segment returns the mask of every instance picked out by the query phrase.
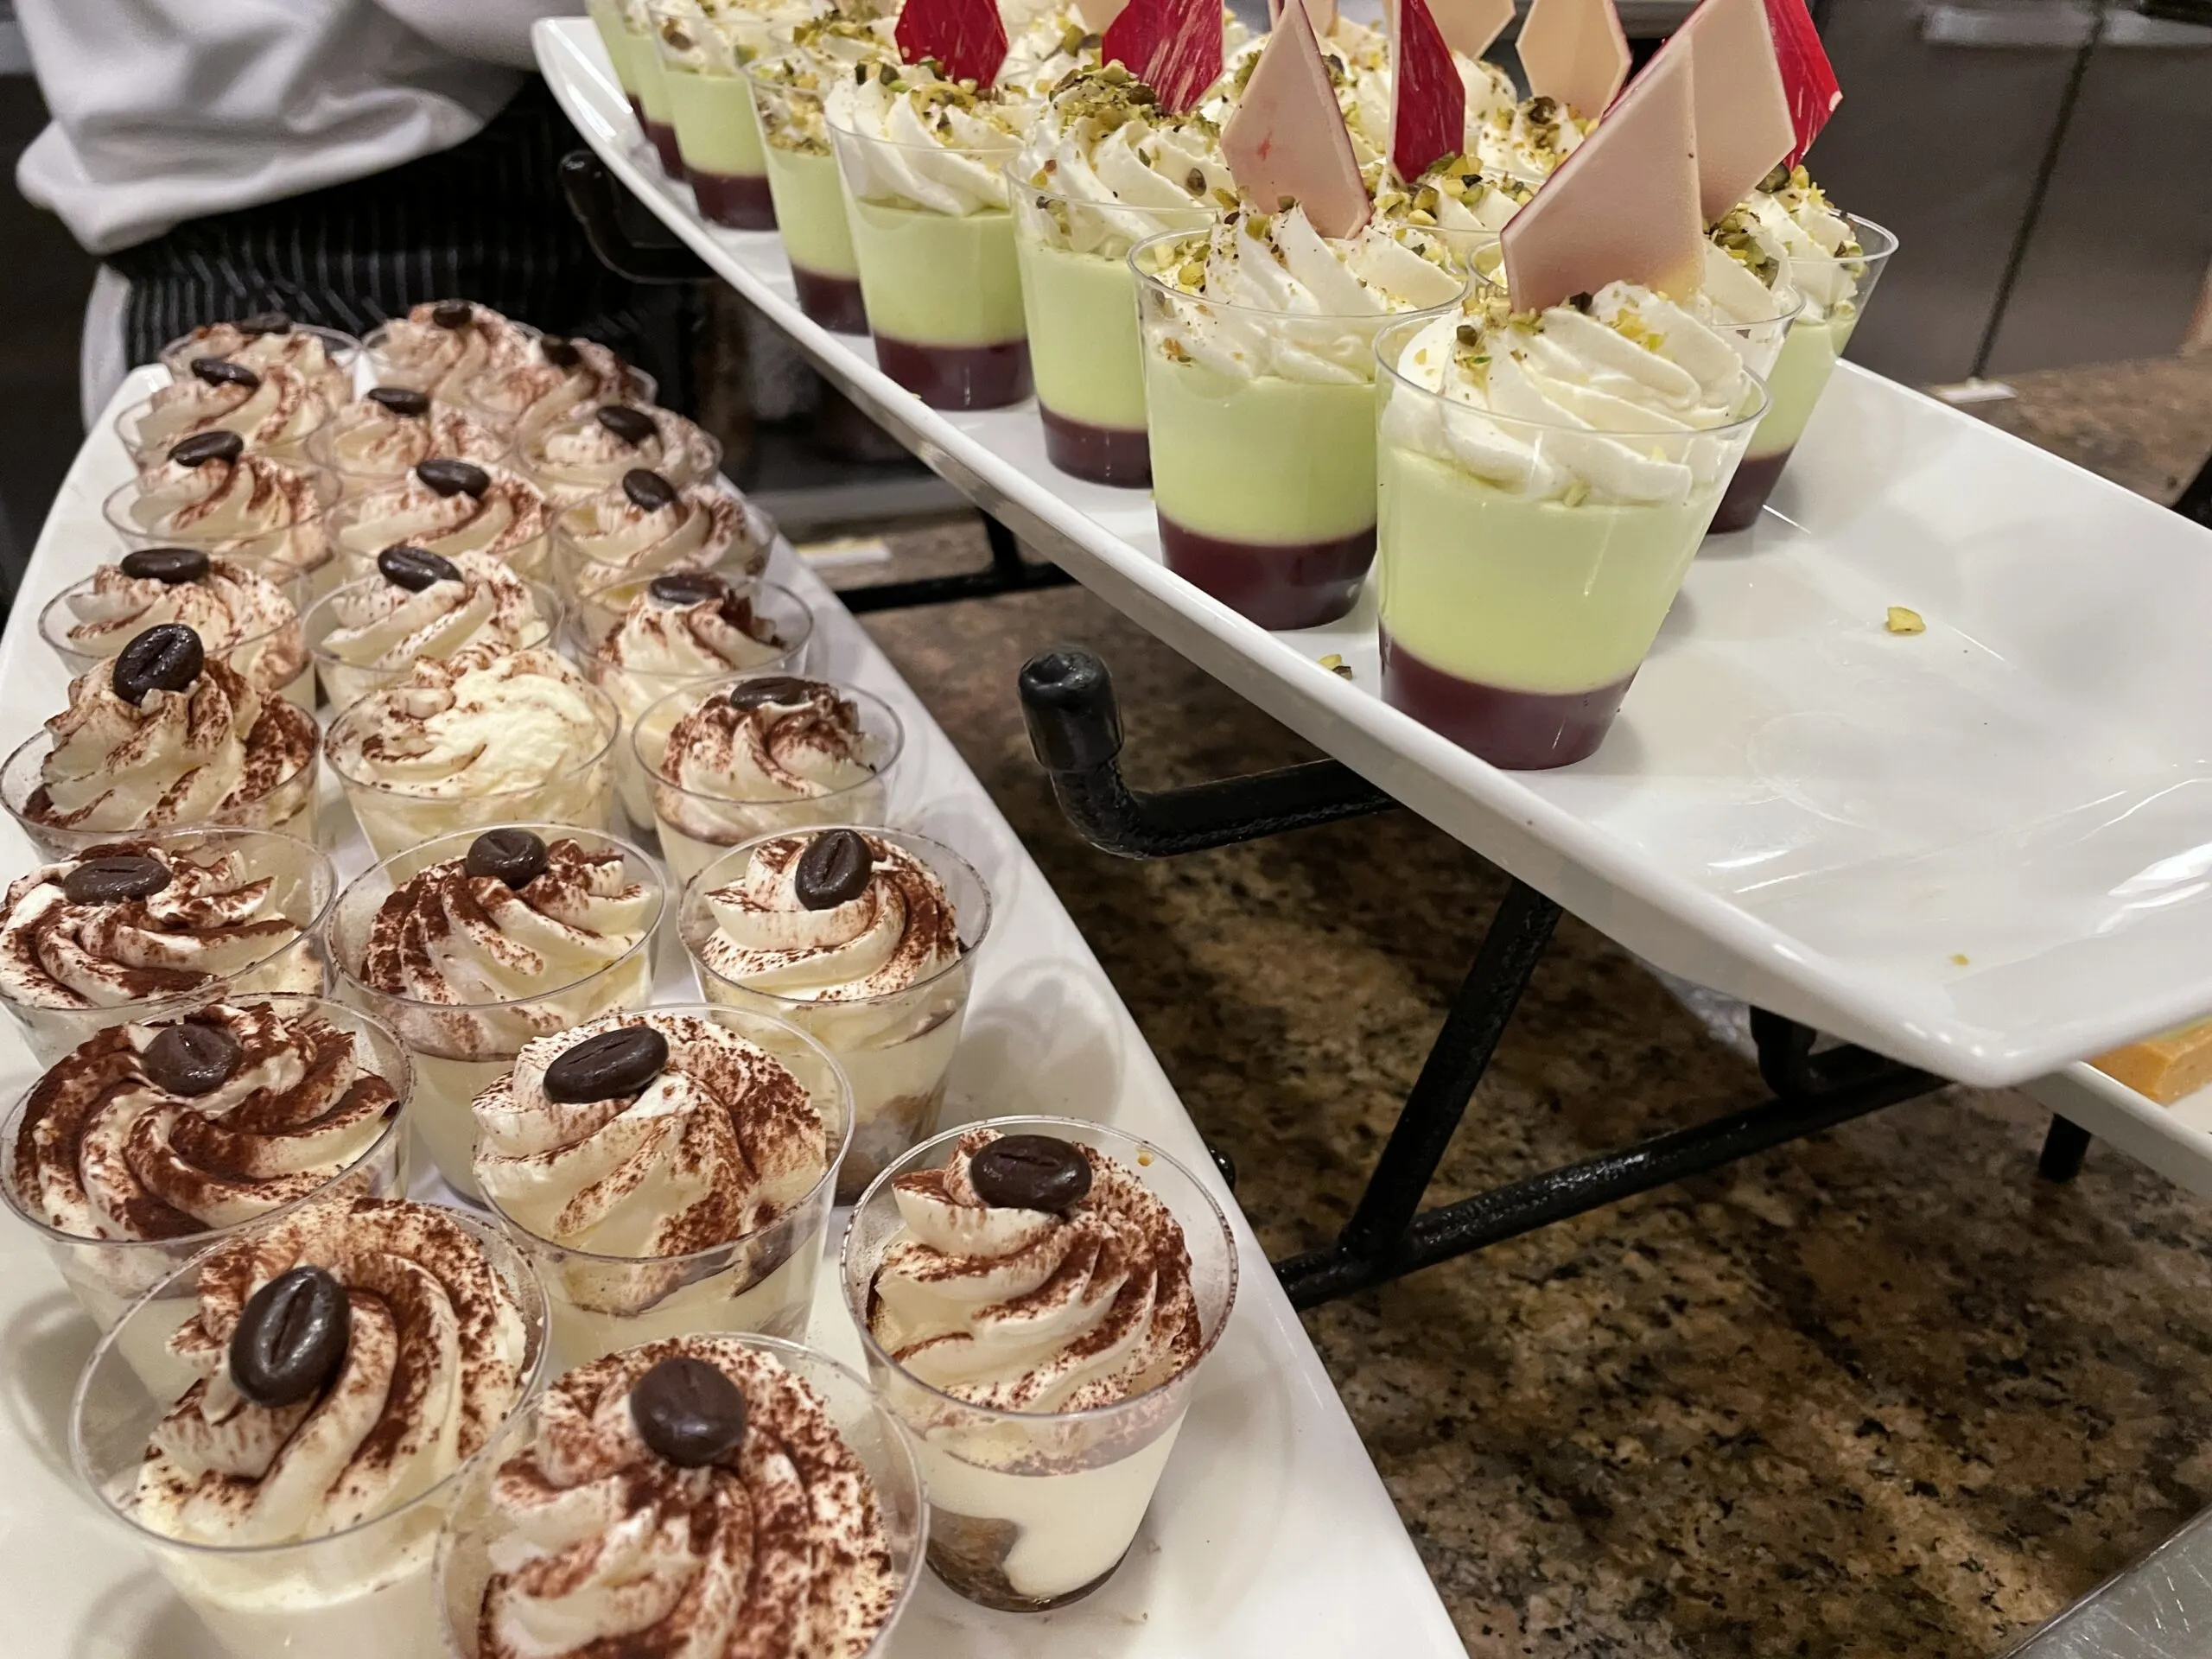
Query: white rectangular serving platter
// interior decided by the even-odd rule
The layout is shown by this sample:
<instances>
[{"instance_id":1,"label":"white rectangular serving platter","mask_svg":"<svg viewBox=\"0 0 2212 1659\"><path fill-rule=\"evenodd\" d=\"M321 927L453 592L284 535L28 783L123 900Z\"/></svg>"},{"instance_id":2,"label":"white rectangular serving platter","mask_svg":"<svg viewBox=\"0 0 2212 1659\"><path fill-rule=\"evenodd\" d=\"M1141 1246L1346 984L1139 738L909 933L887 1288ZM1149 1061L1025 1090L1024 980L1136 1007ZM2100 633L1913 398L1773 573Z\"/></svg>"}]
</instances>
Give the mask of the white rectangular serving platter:
<instances>
[{"instance_id":1,"label":"white rectangular serving platter","mask_svg":"<svg viewBox=\"0 0 2212 1659\"><path fill-rule=\"evenodd\" d=\"M1553 773L1502 773L1381 702L1371 597L1338 626L1269 635L1169 573L1160 562L1149 495L1072 480L1047 464L1033 407L952 415L929 410L879 372L868 340L828 333L799 313L777 238L707 226L651 158L587 20L537 24L538 60L579 132L643 203L933 468L1135 621L1414 810L1624 944L1679 975L1956 1079L1989 1085L2016 1083L2212 1009L2212 933L2202 908L2212 865L2212 533L1942 404L1846 365L1760 524L1707 543L1606 745L1588 762ZM1895 637L1884 628L1889 606L1919 611L1926 632ZM1332 652L1354 668L1351 684L1317 665Z\"/></svg>"},{"instance_id":2,"label":"white rectangular serving platter","mask_svg":"<svg viewBox=\"0 0 2212 1659\"><path fill-rule=\"evenodd\" d=\"M810 671L874 691L896 706L908 734L892 791L893 819L944 838L975 861L993 889L997 913L979 962L968 1026L950 1084L947 1121L1014 1113L1055 1113L1108 1122L1152 1139L1206 1179L1235 1221L1241 1288L1232 1321L1208 1365L1152 1513L1121 1573L1093 1598L1054 1613L1028 1618L976 1609L926 1579L893 1643L891 1659L1342 1659L1342 1655L1462 1656L1462 1646L1319 1358L1159 1065L1057 897L942 731L849 612L779 543L769 575L805 596L817 619ZM122 1531L97 1515L73 1487L65 1437L71 1389L92 1343L92 1330L27 1230L0 1216L0 1654L10 1659L217 1659L219 1651ZM66 704L67 676L35 626L44 602L120 550L99 505L130 472L109 420L165 377L144 369L130 378L80 453L43 528L0 645L0 753ZM858 1338L836 1292L835 1253L842 1213L834 1219L813 1325L813 1339L858 1364ZM368 866L370 855L326 772L322 837L345 878ZM0 1023L0 1100L13 1101L36 1073L11 1024ZM696 1000L680 947L664 937L660 1000ZM41 861L13 823L0 826L6 880Z\"/></svg>"}]
</instances>

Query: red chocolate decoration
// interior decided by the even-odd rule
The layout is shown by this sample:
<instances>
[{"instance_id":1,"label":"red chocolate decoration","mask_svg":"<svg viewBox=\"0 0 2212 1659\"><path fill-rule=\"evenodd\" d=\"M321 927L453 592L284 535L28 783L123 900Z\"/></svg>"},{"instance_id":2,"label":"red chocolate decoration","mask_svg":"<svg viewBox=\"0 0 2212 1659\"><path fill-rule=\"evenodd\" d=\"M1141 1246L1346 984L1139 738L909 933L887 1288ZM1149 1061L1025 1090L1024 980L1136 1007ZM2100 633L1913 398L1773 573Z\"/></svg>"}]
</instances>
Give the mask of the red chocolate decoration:
<instances>
[{"instance_id":1,"label":"red chocolate decoration","mask_svg":"<svg viewBox=\"0 0 2212 1659\"><path fill-rule=\"evenodd\" d=\"M954 80L973 80L979 88L994 83L1008 50L1008 39L995 0L910 0L900 12L894 38L903 60L909 64L933 59L945 76Z\"/></svg>"},{"instance_id":2,"label":"red chocolate decoration","mask_svg":"<svg viewBox=\"0 0 2212 1659\"><path fill-rule=\"evenodd\" d=\"M1785 160L1785 165L1794 166L1802 158L1843 99L1840 88L1804 0L1766 0L1766 10L1796 136L1796 146Z\"/></svg>"},{"instance_id":3,"label":"red chocolate decoration","mask_svg":"<svg viewBox=\"0 0 2212 1659\"><path fill-rule=\"evenodd\" d=\"M1438 159L1460 152L1465 142L1465 89L1448 45L1426 0L1397 0L1393 43L1393 104L1389 150L1400 179L1413 181Z\"/></svg>"},{"instance_id":4,"label":"red chocolate decoration","mask_svg":"<svg viewBox=\"0 0 2212 1659\"><path fill-rule=\"evenodd\" d=\"M1132 0L1106 29L1101 44L1103 61L1121 63L1158 95L1161 109L1177 114L1194 109L1224 72L1223 35L1219 0Z\"/></svg>"}]
</instances>

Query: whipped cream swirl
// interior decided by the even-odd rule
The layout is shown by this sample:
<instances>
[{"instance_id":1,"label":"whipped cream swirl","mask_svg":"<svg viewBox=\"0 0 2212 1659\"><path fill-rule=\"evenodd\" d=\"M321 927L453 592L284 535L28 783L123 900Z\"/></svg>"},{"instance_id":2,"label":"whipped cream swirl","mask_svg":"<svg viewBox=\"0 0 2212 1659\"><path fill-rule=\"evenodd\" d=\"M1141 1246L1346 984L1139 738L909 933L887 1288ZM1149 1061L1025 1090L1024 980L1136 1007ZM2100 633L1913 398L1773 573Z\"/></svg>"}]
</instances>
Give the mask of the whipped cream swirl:
<instances>
[{"instance_id":1,"label":"whipped cream swirl","mask_svg":"<svg viewBox=\"0 0 2212 1659\"><path fill-rule=\"evenodd\" d=\"M554 524L580 566L575 575L575 590L583 594L627 579L682 570L724 571L737 576L757 576L766 568L771 533L741 499L714 482L694 483L675 489L675 499L664 506L642 506L619 482L560 511Z\"/></svg>"},{"instance_id":2,"label":"whipped cream swirl","mask_svg":"<svg viewBox=\"0 0 2212 1659\"><path fill-rule=\"evenodd\" d=\"M712 480L720 463L720 447L703 429L683 416L664 409L601 404L525 434L516 449L518 462L556 506L566 506L619 484L628 471L645 468L680 486ZM650 423L651 430L630 434L632 414Z\"/></svg>"},{"instance_id":3,"label":"whipped cream swirl","mask_svg":"<svg viewBox=\"0 0 2212 1659\"><path fill-rule=\"evenodd\" d=\"M1497 291L1431 322L1404 346L1396 365L1400 376L1442 399L1392 395L1381 423L1384 439L1443 460L1510 493L1567 504L1682 505L1716 486L1731 448L1719 429L1735 427L1760 405L1760 393L1731 341L1681 305L1640 285L1615 282L1581 304L1561 304L1534 315L1510 314Z\"/></svg>"},{"instance_id":4,"label":"whipped cream swirl","mask_svg":"<svg viewBox=\"0 0 2212 1659\"><path fill-rule=\"evenodd\" d=\"M470 404L508 432L527 430L558 420L582 404L642 401L647 385L613 350L588 339L556 340L550 337L538 340L524 361L496 364L472 383L467 393Z\"/></svg>"},{"instance_id":5,"label":"whipped cream swirl","mask_svg":"<svg viewBox=\"0 0 2212 1659\"><path fill-rule=\"evenodd\" d=\"M531 1357L529 1325L516 1292L497 1271L480 1242L446 1208L404 1202L359 1200L311 1204L209 1255L200 1268L198 1309L170 1340L170 1353L200 1376L155 1429L137 1483L136 1519L156 1532L189 1542L241 1548L329 1535L401 1508L455 1472L485 1446L524 1397ZM262 1285L302 1264L320 1268L338 1281L350 1304L349 1338L338 1374L315 1396L280 1408L253 1405L232 1383L227 1352L245 1303ZM427 1557L428 1533L407 1546Z\"/></svg>"},{"instance_id":6,"label":"whipped cream swirl","mask_svg":"<svg viewBox=\"0 0 2212 1659\"><path fill-rule=\"evenodd\" d=\"M419 462L436 456L464 460L488 468L503 464L511 442L467 410L435 399L423 415L404 414L366 395L342 406L311 446L318 459L349 480L395 480L406 476Z\"/></svg>"},{"instance_id":7,"label":"whipped cream swirl","mask_svg":"<svg viewBox=\"0 0 2212 1659\"><path fill-rule=\"evenodd\" d=\"M71 683L68 709L44 722L54 745L41 764L41 784L25 804L26 816L54 827L97 831L120 831L200 823L258 822L259 810L281 785L301 776L314 753L316 736L313 717L286 702L263 695L226 664L211 657L191 687L181 691L149 690L136 706L118 694L112 683L118 659L107 659Z\"/></svg>"},{"instance_id":8,"label":"whipped cream swirl","mask_svg":"<svg viewBox=\"0 0 2212 1659\"><path fill-rule=\"evenodd\" d=\"M486 486L480 496L462 488L444 494L424 481L418 470L372 488L347 503L335 518L338 544L359 564L365 564L387 548L402 544L416 546L451 559L465 555L480 555L513 563L525 574L536 574L543 563L543 545L550 516L544 499L535 486L515 472L488 468Z\"/></svg>"},{"instance_id":9,"label":"whipped cream swirl","mask_svg":"<svg viewBox=\"0 0 2212 1659\"><path fill-rule=\"evenodd\" d=\"M941 79L931 65L896 66L885 61L865 81L855 77L834 83L825 99L825 116L831 128L855 134L863 141L850 147L842 159L847 188L859 200L897 202L957 218L1004 208L1007 203L1002 168L1020 151L1024 129L1035 112L1033 103L999 89L974 90Z\"/></svg>"},{"instance_id":10,"label":"whipped cream swirl","mask_svg":"<svg viewBox=\"0 0 2212 1659\"><path fill-rule=\"evenodd\" d=\"M477 1096L475 1173L483 1190L505 1217L542 1238L596 1255L665 1259L690 1255L755 1235L795 1208L823 1181L835 1145L804 1084L776 1057L728 1027L699 1015L645 1012L613 1014L534 1040L522 1049L513 1070ZM544 1091L546 1068L578 1044L618 1028L652 1028L668 1041L667 1065L639 1092L581 1104L555 1102ZM680 1279L638 1286L632 1313L677 1287Z\"/></svg>"},{"instance_id":11,"label":"whipped cream swirl","mask_svg":"<svg viewBox=\"0 0 2212 1659\"><path fill-rule=\"evenodd\" d=\"M334 407L326 382L308 378L280 365L256 372L257 378L247 383L227 378L207 379L193 371L153 393L137 418L132 435L134 452L143 460L160 461L177 441L213 431L234 431L251 449L273 450L300 444L330 418Z\"/></svg>"},{"instance_id":12,"label":"whipped cream swirl","mask_svg":"<svg viewBox=\"0 0 2212 1659\"><path fill-rule=\"evenodd\" d=\"M88 585L69 592L66 603L77 620L65 630L62 641L71 651L103 658L113 657L144 629L165 623L181 623L194 629L207 652L220 657L264 694L274 694L290 683L307 664L305 645L295 605L276 585L245 564L218 557L210 559L204 575L183 582L128 575L118 564L101 565Z\"/></svg>"},{"instance_id":13,"label":"whipped cream swirl","mask_svg":"<svg viewBox=\"0 0 2212 1659\"><path fill-rule=\"evenodd\" d=\"M412 387L451 403L467 403L468 388L495 368L527 363L535 356L537 332L480 304L459 302L462 310L448 310L456 302L433 302L415 305L405 316L387 321L367 343L378 384ZM442 313L460 323L449 327L437 320Z\"/></svg>"},{"instance_id":14,"label":"whipped cream swirl","mask_svg":"<svg viewBox=\"0 0 2212 1659\"><path fill-rule=\"evenodd\" d=\"M856 897L823 909L810 909L797 893L797 868L812 836L791 836L759 844L738 881L706 893L715 930L694 946L705 965L727 980L794 1001L831 1003L883 999L930 980L958 963L963 952L954 907L937 874L906 850L885 838L862 832L874 861L867 885Z\"/></svg>"},{"instance_id":15,"label":"whipped cream swirl","mask_svg":"<svg viewBox=\"0 0 2212 1659\"><path fill-rule=\"evenodd\" d=\"M871 1333L909 1374L954 1397L1006 1411L1071 1412L1117 1403L1171 1380L1195 1362L1204 1346L1186 1243L1173 1214L1118 1161L1094 1148L1077 1147L1092 1167L1089 1192L1061 1213L988 1205L974 1190L968 1166L998 1135L981 1128L963 1135L944 1166L896 1177L893 1192L904 1226L887 1244L874 1280Z\"/></svg>"},{"instance_id":16,"label":"whipped cream swirl","mask_svg":"<svg viewBox=\"0 0 2212 1659\"><path fill-rule=\"evenodd\" d=\"M507 1531L495 1541L477 1635L482 1659L585 1659L617 1653L636 1659L855 1659L869 1650L899 1596L878 1497L818 1395L772 1356L729 1338L695 1335L611 1355L567 1373L545 1393L534 1439L495 1472L490 1502ZM708 1362L739 1387L746 1400L746 1436L733 1454L700 1467L679 1467L651 1450L638 1430L630 1394L655 1364L678 1357Z\"/></svg>"},{"instance_id":17,"label":"whipped cream swirl","mask_svg":"<svg viewBox=\"0 0 2212 1659\"><path fill-rule=\"evenodd\" d=\"M105 1029L46 1073L28 1098L10 1176L27 1210L54 1229L78 1237L138 1240L176 1238L253 1220L311 1195L367 1155L404 1103L388 1082L365 1067L354 1036L308 1011L288 1016L265 1003L214 1005L193 1011L186 1023L222 1030L237 1043L240 1055L229 1077L207 1092L187 1096L173 1093L149 1075L143 1052L168 1024L130 1024Z\"/></svg>"},{"instance_id":18,"label":"whipped cream swirl","mask_svg":"<svg viewBox=\"0 0 2212 1659\"><path fill-rule=\"evenodd\" d=\"M860 65L899 62L894 37L895 17L859 18L834 14L798 23L786 48L760 58L752 67L755 101L766 143L779 149L822 156L832 153L823 101L830 86L855 78Z\"/></svg>"},{"instance_id":19,"label":"whipped cream swirl","mask_svg":"<svg viewBox=\"0 0 2212 1659\"><path fill-rule=\"evenodd\" d=\"M612 741L611 717L597 705L583 677L561 657L541 647L500 653L470 648L448 659L421 658L404 678L354 704L327 734L326 747L332 764L355 783L417 798L480 800L541 785L586 765Z\"/></svg>"},{"instance_id":20,"label":"whipped cream swirl","mask_svg":"<svg viewBox=\"0 0 2212 1659\"><path fill-rule=\"evenodd\" d=\"M334 407L345 402L353 393L351 361L354 341L344 336L346 362L341 363L332 355L331 342L320 334L290 325L280 331L247 333L228 321L198 327L163 353L163 362L177 378L188 375L192 361L206 357L237 363L258 373L280 367L315 385Z\"/></svg>"},{"instance_id":21,"label":"whipped cream swirl","mask_svg":"<svg viewBox=\"0 0 2212 1659\"><path fill-rule=\"evenodd\" d=\"M213 551L240 552L302 570L317 569L329 556L324 519L336 491L328 474L250 452L233 461L210 460L194 467L169 461L143 472L123 516L149 537L185 543Z\"/></svg>"},{"instance_id":22,"label":"whipped cream swirl","mask_svg":"<svg viewBox=\"0 0 2212 1659\"><path fill-rule=\"evenodd\" d=\"M1536 97L1494 105L1477 126L1471 112L1469 150L1484 176L1517 181L1530 186L1539 185L1577 148L1595 125L1595 118L1582 118L1553 99Z\"/></svg>"},{"instance_id":23,"label":"whipped cream swirl","mask_svg":"<svg viewBox=\"0 0 2212 1659\"><path fill-rule=\"evenodd\" d=\"M647 10L663 49L664 60L674 73L731 77L797 27L828 9L816 0L649 0Z\"/></svg>"},{"instance_id":24,"label":"whipped cream swirl","mask_svg":"<svg viewBox=\"0 0 2212 1659\"><path fill-rule=\"evenodd\" d=\"M1156 275L1178 297L1164 301L1147 295L1146 303L1166 308L1155 347L1173 360L1240 379L1268 375L1313 384L1357 384L1371 380L1373 335L1392 315L1448 304L1465 289L1447 244L1433 232L1376 219L1351 238L1325 238L1295 205L1273 215L1244 211L1224 219L1212 232L1154 250Z\"/></svg>"},{"instance_id":25,"label":"whipped cream swirl","mask_svg":"<svg viewBox=\"0 0 2212 1659\"><path fill-rule=\"evenodd\" d=\"M1236 202L1235 184L1220 154L1218 126L1201 114L1172 114L1159 109L1156 95L1118 63L1075 73L1058 83L1031 128L1014 168L1037 191L1061 200L1039 200L1039 213L1027 222L1049 226L1055 245L1118 261L1137 240L1169 230L1192 227Z\"/></svg>"},{"instance_id":26,"label":"whipped cream swirl","mask_svg":"<svg viewBox=\"0 0 2212 1659\"><path fill-rule=\"evenodd\" d=\"M450 658L471 648L497 655L545 643L551 620L541 614L531 588L508 569L480 556L464 556L456 564L461 579L435 581L416 592L393 583L380 574L335 590L325 602L334 624L323 635L318 647L326 656L371 682L384 683L423 658Z\"/></svg>"},{"instance_id":27,"label":"whipped cream swirl","mask_svg":"<svg viewBox=\"0 0 2212 1659\"><path fill-rule=\"evenodd\" d=\"M1789 284L1804 297L1803 320L1814 322L1853 321L1857 315L1859 287L1865 275L1864 251L1849 219L1835 210L1802 165L1789 170L1777 169L1724 222L1718 238L1726 240L1732 232L1747 236L1785 269Z\"/></svg>"},{"instance_id":28,"label":"whipped cream swirl","mask_svg":"<svg viewBox=\"0 0 2212 1659\"><path fill-rule=\"evenodd\" d=\"M709 697L676 721L667 739L654 798L654 811L681 833L715 844L732 845L755 830L753 809L760 805L819 798L868 785L877 774L856 704L822 682L792 679L774 683L775 695L741 707L724 694Z\"/></svg>"},{"instance_id":29,"label":"whipped cream swirl","mask_svg":"<svg viewBox=\"0 0 2212 1659\"><path fill-rule=\"evenodd\" d=\"M716 598L672 603L653 596L647 585L595 646L591 662L593 677L604 688L625 676L655 680L699 677L759 667L775 661L791 648L770 619L756 611L750 596L733 591Z\"/></svg>"}]
</instances>

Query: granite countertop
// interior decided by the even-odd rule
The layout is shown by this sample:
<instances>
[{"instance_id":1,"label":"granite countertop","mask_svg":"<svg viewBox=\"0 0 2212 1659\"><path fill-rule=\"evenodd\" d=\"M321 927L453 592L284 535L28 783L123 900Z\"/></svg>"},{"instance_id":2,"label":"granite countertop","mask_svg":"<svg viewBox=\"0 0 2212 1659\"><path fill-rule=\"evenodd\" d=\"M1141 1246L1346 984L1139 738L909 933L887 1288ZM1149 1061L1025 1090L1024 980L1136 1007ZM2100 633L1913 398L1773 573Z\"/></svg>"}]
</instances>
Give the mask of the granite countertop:
<instances>
[{"instance_id":1,"label":"granite countertop","mask_svg":"<svg viewBox=\"0 0 2212 1659\"><path fill-rule=\"evenodd\" d=\"M2019 1093L1955 1089L1315 1312L1306 1322L1472 1654L1649 1659L1993 1655L2212 1502L2212 1208L2101 1146L2066 1187L2033 1175L2046 1114ZM1273 1255L1325 1243L1349 1212L1503 885L1493 868L1408 813L1160 863L1131 864L1092 853L1065 827L1026 747L1013 689L1019 664L1052 642L1088 644L1114 667L1138 781L1166 784L1285 763L1310 754L1300 741L1078 588L867 619L961 748L1068 903L1201 1128L1241 1166L1240 1199ZM1629 956L1567 918L1480 1090L1431 1196L1446 1200L1764 1098L1752 1067L1714 1039ZM2212 446L2212 361L2022 378L2018 402L1976 409L2152 493L2171 494ZM901 543L915 556L984 555L980 531L969 524Z\"/></svg>"}]
</instances>

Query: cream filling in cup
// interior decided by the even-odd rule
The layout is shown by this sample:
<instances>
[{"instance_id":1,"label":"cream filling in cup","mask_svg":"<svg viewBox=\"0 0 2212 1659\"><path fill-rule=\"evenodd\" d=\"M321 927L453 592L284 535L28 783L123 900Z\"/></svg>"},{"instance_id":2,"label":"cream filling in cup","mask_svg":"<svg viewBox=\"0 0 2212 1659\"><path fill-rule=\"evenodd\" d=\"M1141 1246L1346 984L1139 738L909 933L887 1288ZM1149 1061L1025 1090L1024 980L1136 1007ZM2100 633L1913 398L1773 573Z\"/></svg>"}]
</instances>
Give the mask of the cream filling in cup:
<instances>
[{"instance_id":1,"label":"cream filling in cup","mask_svg":"<svg viewBox=\"0 0 2212 1659\"><path fill-rule=\"evenodd\" d=\"M225 556L277 588L292 607L292 619L238 637L220 651L219 657L265 696L278 696L302 709L313 712L316 686L303 632L304 614L311 607L309 577L294 567ZM108 631L117 650L91 649L72 633L84 621L78 605L95 592L95 576L70 585L40 611L39 632L73 679L118 653L139 627L155 626L156 617Z\"/></svg>"}]
</instances>

